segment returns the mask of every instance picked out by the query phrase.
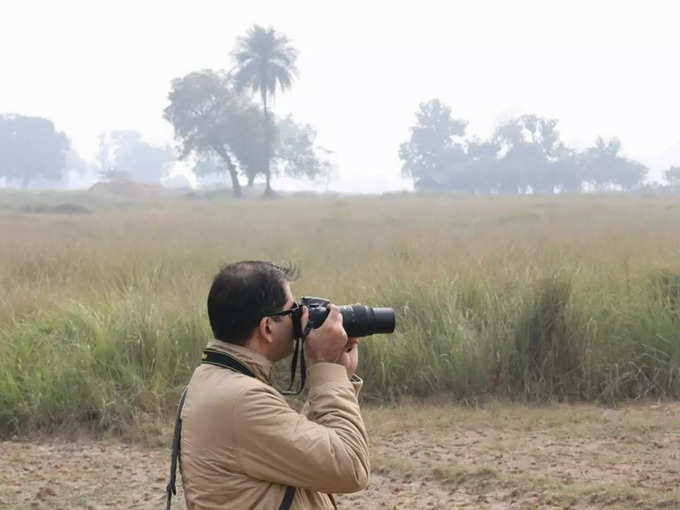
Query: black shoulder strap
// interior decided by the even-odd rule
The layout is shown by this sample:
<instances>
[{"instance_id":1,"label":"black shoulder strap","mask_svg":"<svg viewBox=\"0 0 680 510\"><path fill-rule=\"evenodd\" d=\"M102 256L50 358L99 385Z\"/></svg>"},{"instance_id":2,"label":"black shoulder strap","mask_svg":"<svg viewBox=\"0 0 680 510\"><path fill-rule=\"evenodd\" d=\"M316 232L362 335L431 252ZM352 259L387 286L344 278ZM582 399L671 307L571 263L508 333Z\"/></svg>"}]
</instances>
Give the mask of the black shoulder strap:
<instances>
[{"instance_id":1,"label":"black shoulder strap","mask_svg":"<svg viewBox=\"0 0 680 510\"><path fill-rule=\"evenodd\" d=\"M255 378L255 374L243 364L234 358L224 353L210 349L204 349L202 357L202 364L209 364L218 366L236 371L248 376Z\"/></svg>"},{"instance_id":2,"label":"black shoulder strap","mask_svg":"<svg viewBox=\"0 0 680 510\"><path fill-rule=\"evenodd\" d=\"M281 505L278 510L288 510L293 502L293 498L295 497L295 487L289 485L286 489L286 493L283 497L283 501L281 501Z\"/></svg>"},{"instance_id":3,"label":"black shoulder strap","mask_svg":"<svg viewBox=\"0 0 680 510\"><path fill-rule=\"evenodd\" d=\"M180 441L182 424L181 417L181 413L187 393L187 389L185 386L181 396L177 411L172 444L171 447L171 461L169 482L166 489L167 493L167 499L166 510L170 510L172 495L176 495L176 474L177 464L180 448Z\"/></svg>"},{"instance_id":4,"label":"black shoulder strap","mask_svg":"<svg viewBox=\"0 0 680 510\"><path fill-rule=\"evenodd\" d=\"M180 451L181 433L182 425L181 414L187 391L186 387L181 396L177 411L172 444L171 449L171 456L170 479L167 488L167 499L166 510L170 510L172 495L176 495L176 472L178 459ZM232 370L254 378L256 377L253 372L244 365L234 358L224 353L210 349L205 349L202 356L202 364L209 364ZM296 489L292 486L287 486L283 500L278 510L289 510L293 501Z\"/></svg>"},{"instance_id":5,"label":"black shoulder strap","mask_svg":"<svg viewBox=\"0 0 680 510\"><path fill-rule=\"evenodd\" d=\"M289 510L293 501L296 489L292 486L287 486L283 500L278 510Z\"/></svg>"}]
</instances>

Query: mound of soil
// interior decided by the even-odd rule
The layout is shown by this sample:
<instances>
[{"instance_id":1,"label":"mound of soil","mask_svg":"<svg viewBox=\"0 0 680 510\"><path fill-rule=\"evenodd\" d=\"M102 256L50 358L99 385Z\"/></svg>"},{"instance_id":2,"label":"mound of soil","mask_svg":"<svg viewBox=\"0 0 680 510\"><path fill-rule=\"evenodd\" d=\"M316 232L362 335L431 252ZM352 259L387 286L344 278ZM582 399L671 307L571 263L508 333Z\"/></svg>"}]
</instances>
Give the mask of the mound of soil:
<instances>
[{"instance_id":1,"label":"mound of soil","mask_svg":"<svg viewBox=\"0 0 680 510\"><path fill-rule=\"evenodd\" d=\"M120 181L101 182L97 182L89 188L89 191L95 193L137 198L165 196L172 194L169 190L165 188L160 184L143 183L126 180L118 180Z\"/></svg>"}]
</instances>

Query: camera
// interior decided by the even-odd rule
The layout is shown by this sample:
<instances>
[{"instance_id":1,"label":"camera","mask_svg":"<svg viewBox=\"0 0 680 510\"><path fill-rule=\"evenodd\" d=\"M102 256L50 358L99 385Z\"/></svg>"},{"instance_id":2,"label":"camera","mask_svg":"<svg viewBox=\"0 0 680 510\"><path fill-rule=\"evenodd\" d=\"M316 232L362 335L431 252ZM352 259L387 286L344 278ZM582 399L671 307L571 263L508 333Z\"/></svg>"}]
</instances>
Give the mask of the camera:
<instances>
[{"instance_id":1,"label":"camera","mask_svg":"<svg viewBox=\"0 0 680 510\"><path fill-rule=\"evenodd\" d=\"M343 317L343 326L349 338L370 336L374 334L391 333L395 330L395 314L392 308L357 305L343 305L338 307ZM321 326L330 312L330 300L323 298L306 296L301 299L299 312L293 315L294 332L296 338L301 338L303 334L301 321L302 313L302 306L307 306L309 311L309 320L312 328L317 328Z\"/></svg>"}]
</instances>

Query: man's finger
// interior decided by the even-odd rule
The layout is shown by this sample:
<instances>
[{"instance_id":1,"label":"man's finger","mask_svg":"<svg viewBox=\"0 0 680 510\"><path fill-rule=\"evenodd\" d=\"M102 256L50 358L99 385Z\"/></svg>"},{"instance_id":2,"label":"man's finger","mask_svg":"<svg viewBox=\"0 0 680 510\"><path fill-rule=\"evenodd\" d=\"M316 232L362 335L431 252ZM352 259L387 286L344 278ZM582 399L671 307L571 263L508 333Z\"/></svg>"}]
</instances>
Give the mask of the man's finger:
<instances>
[{"instance_id":1,"label":"man's finger","mask_svg":"<svg viewBox=\"0 0 680 510\"><path fill-rule=\"evenodd\" d=\"M301 326L303 330L306 326L308 321L309 313L308 307L306 306L302 306L301 321Z\"/></svg>"},{"instance_id":2,"label":"man's finger","mask_svg":"<svg viewBox=\"0 0 680 510\"><path fill-rule=\"evenodd\" d=\"M327 318L334 321L334 320L338 320L338 316L340 321L342 321L342 315L341 315L339 307L333 304L330 304L330 310L329 314Z\"/></svg>"}]
</instances>

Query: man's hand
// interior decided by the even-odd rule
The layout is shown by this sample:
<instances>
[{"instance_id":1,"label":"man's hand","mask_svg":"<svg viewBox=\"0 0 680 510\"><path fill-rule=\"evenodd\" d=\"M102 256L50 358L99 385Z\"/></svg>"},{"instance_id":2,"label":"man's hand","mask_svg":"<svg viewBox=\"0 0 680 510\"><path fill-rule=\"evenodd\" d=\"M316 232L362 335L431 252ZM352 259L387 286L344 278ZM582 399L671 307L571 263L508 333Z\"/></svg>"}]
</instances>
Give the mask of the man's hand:
<instances>
[{"instance_id":1,"label":"man's hand","mask_svg":"<svg viewBox=\"0 0 680 510\"><path fill-rule=\"evenodd\" d=\"M351 378L355 373L357 368L358 362L358 345L359 343L357 338L349 338L345 351L342 356L339 362L346 367L348 378L352 379Z\"/></svg>"},{"instance_id":2,"label":"man's hand","mask_svg":"<svg viewBox=\"0 0 680 510\"><path fill-rule=\"evenodd\" d=\"M311 330L305 341L305 352L309 366L319 362L328 362L341 364L348 368L348 374L352 363L352 357L356 358L356 353L344 352L350 347L348 338L342 324L342 316L337 306L331 304L329 314L323 323L319 328ZM309 312L307 307L303 307L301 325L304 330L308 321ZM353 370L357 369L355 360Z\"/></svg>"}]
</instances>

